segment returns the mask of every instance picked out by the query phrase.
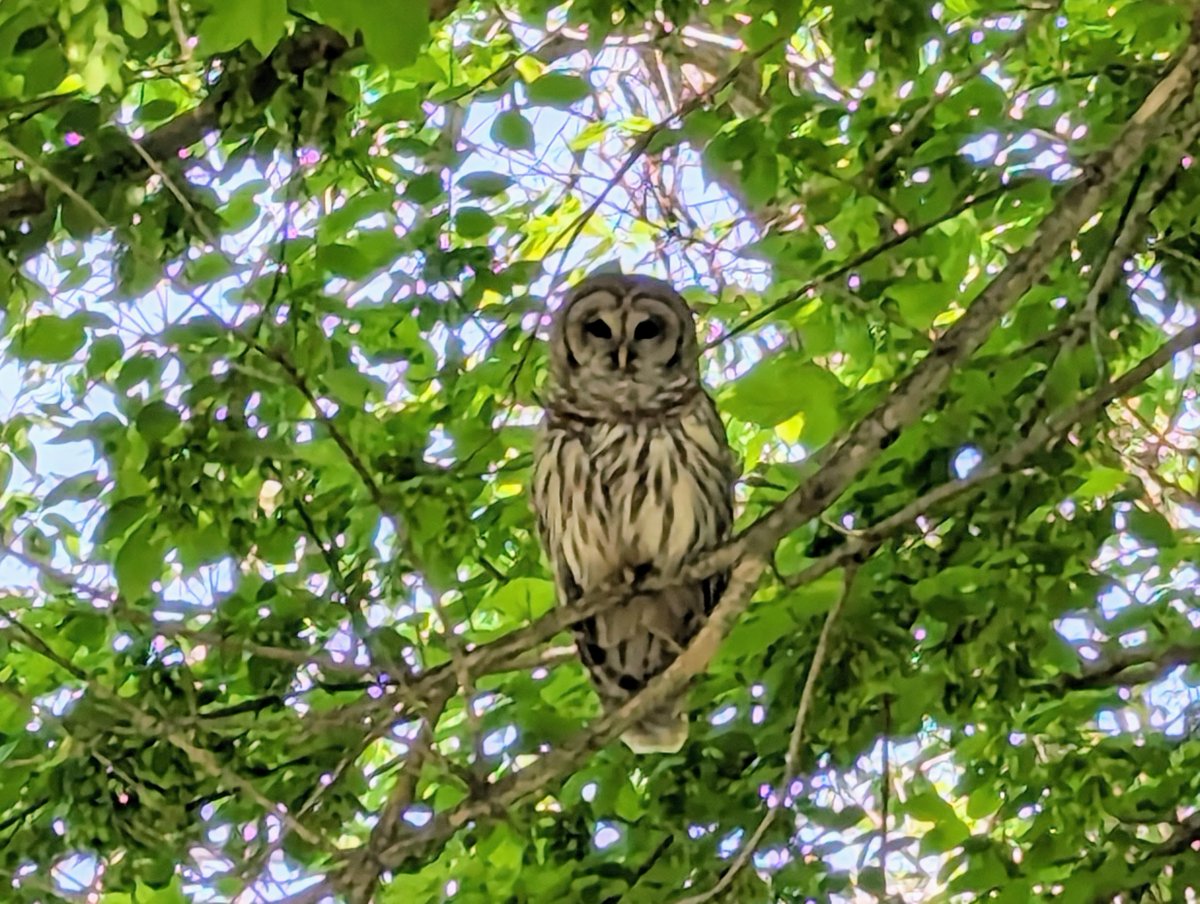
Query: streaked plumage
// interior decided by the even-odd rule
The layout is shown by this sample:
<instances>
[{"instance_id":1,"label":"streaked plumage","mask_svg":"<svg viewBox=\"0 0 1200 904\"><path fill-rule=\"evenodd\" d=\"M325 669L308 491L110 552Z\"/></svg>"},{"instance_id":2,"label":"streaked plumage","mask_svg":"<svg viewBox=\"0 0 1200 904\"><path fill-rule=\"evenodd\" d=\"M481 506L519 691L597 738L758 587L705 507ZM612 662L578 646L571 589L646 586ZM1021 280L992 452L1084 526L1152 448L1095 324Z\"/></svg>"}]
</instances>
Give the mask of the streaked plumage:
<instances>
[{"instance_id":1,"label":"streaked plumage","mask_svg":"<svg viewBox=\"0 0 1200 904\"><path fill-rule=\"evenodd\" d=\"M557 313L550 338L551 384L535 456L532 495L543 545L552 564L562 603L573 604L587 591L618 577L629 580L654 572L672 574L688 557L725 539L731 530L735 465L719 415L700 382L694 318L684 299L667 283L645 276L606 274L590 277L574 289ZM578 650L605 707L617 706L667 666L694 635L718 599L728 576L723 574L681 589L638 596L626 605L585 620L575 630ZM678 751L688 735L685 701L681 698L629 730L622 739L637 752Z\"/></svg>"}]
</instances>

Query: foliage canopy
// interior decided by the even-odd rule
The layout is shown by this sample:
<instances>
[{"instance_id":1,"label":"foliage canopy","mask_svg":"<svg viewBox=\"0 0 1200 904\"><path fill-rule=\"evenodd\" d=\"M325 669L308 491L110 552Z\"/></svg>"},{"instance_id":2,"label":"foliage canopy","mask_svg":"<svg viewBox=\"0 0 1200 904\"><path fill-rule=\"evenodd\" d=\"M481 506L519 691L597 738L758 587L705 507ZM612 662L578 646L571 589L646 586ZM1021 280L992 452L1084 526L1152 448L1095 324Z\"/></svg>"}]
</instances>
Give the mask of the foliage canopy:
<instances>
[{"instance_id":1,"label":"foliage canopy","mask_svg":"<svg viewBox=\"0 0 1200 904\"><path fill-rule=\"evenodd\" d=\"M1196 310L1200 37L1178 0L726 2L455 3L451 0L4 0L0 15L0 863L7 901L139 902L284 900L657 902L718 892L734 901L1035 899L1183 901L1200 883L1200 737L1197 733L1198 581ZM712 628L659 686L691 679L692 739L679 755L636 758L617 743L570 648L524 495L545 354L537 335L563 286L612 260L676 280L699 311L709 378L744 466L738 542L724 551L740 574Z\"/></svg>"}]
</instances>

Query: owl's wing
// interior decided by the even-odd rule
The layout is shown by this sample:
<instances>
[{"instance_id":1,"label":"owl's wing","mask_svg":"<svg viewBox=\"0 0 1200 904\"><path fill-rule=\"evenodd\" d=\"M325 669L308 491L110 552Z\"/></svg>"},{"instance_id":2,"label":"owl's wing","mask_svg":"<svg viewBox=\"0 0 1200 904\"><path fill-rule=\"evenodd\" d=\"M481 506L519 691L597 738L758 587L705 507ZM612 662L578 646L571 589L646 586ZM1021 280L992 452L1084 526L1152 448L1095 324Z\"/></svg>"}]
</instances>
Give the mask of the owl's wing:
<instances>
[{"instance_id":1,"label":"owl's wing","mask_svg":"<svg viewBox=\"0 0 1200 904\"><path fill-rule=\"evenodd\" d=\"M576 602L582 594L578 576L573 574L562 552L561 529L565 519L562 509L564 502L560 451L563 443L571 441L571 437L564 431L544 423L539 432L534 452L534 461L531 485L531 505L536 516L537 527L542 546L553 571L561 604Z\"/></svg>"}]
</instances>

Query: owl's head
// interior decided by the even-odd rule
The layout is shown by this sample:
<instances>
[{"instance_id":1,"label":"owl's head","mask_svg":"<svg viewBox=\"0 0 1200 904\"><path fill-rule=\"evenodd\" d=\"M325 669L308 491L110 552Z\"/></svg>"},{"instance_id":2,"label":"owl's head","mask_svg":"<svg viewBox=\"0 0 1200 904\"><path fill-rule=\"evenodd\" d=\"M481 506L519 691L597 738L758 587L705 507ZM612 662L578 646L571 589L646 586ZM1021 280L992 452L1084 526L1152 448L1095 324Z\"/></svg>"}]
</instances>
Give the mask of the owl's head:
<instances>
[{"instance_id":1,"label":"owl's head","mask_svg":"<svg viewBox=\"0 0 1200 904\"><path fill-rule=\"evenodd\" d=\"M681 295L667 282L644 275L605 273L588 277L575 287L556 314L551 334L550 372L559 394L581 410L593 412L653 413L681 403L699 384L697 340L693 313Z\"/></svg>"}]
</instances>

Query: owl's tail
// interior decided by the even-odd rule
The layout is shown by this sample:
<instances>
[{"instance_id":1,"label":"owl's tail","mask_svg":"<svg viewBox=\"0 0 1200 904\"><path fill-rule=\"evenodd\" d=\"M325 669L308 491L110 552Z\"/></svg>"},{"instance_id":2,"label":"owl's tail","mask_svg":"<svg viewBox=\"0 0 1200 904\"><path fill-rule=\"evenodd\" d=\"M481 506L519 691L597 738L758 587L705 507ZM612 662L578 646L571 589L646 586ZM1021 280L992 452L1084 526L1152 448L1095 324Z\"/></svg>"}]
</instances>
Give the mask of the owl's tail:
<instances>
[{"instance_id":1,"label":"owl's tail","mask_svg":"<svg viewBox=\"0 0 1200 904\"><path fill-rule=\"evenodd\" d=\"M683 747L688 735L688 715L670 706L651 713L641 721L633 725L621 736L621 740L636 754L663 753L676 753Z\"/></svg>"},{"instance_id":2,"label":"owl's tail","mask_svg":"<svg viewBox=\"0 0 1200 904\"><path fill-rule=\"evenodd\" d=\"M576 630L576 646L606 709L619 707L669 666L697 630L703 616L704 595L698 583L633 596L624 604L581 621ZM622 740L634 753L674 753L680 750L688 738L687 694L685 689L674 698L643 717L622 735Z\"/></svg>"}]
</instances>

